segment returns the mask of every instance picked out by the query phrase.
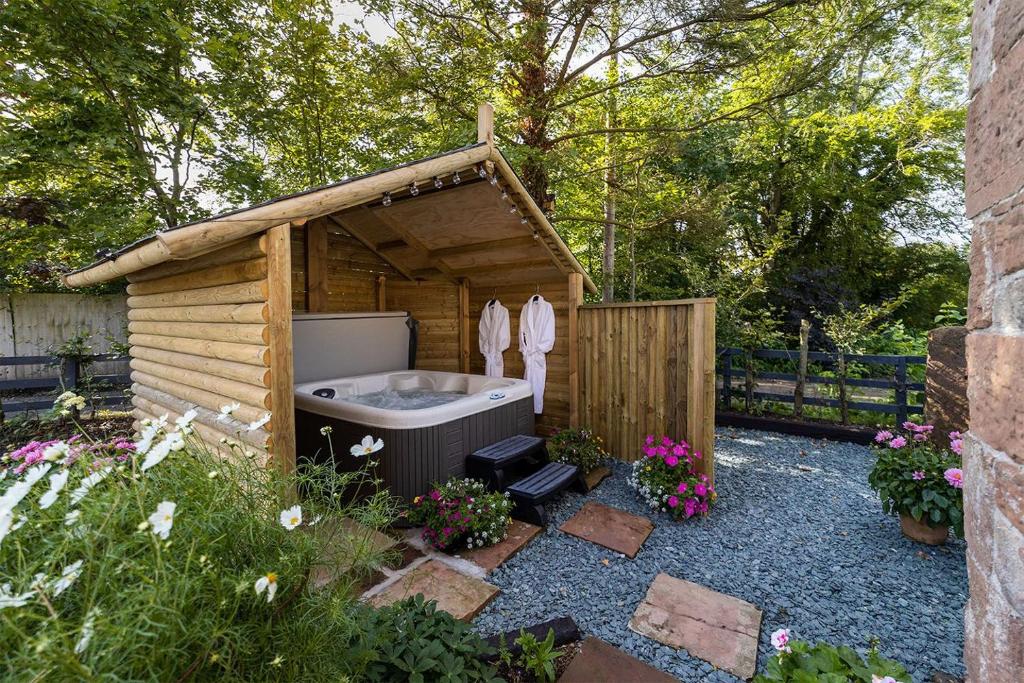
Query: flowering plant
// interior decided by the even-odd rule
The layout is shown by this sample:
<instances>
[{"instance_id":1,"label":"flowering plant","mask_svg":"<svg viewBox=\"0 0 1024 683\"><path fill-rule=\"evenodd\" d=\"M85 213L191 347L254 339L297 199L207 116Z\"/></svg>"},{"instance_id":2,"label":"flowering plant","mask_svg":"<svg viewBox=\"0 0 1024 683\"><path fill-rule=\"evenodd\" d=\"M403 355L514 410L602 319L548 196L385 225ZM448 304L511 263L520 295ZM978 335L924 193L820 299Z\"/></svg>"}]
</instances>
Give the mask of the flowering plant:
<instances>
[{"instance_id":1,"label":"flowering plant","mask_svg":"<svg viewBox=\"0 0 1024 683\"><path fill-rule=\"evenodd\" d=\"M948 446L937 445L933 426L907 422L903 423L905 434L895 434L886 430L877 433L873 447L877 459L868 478L869 483L878 493L886 513L908 515L918 521L933 527L950 526L957 536L963 537L963 476L960 459L963 441L959 432L949 432Z\"/></svg>"},{"instance_id":2,"label":"flowering plant","mask_svg":"<svg viewBox=\"0 0 1024 683\"><path fill-rule=\"evenodd\" d=\"M577 466L582 474L587 474L603 463L608 458L608 454L603 450L600 439L589 428L571 428L562 430L546 441L551 460Z\"/></svg>"},{"instance_id":3,"label":"flowering plant","mask_svg":"<svg viewBox=\"0 0 1024 683\"><path fill-rule=\"evenodd\" d=\"M414 499L408 517L413 524L423 524L422 538L438 549L447 550L463 543L467 549L489 546L505 538L511 519L510 515L512 503L507 494L488 492L484 483L473 479L453 478L443 485L435 485L431 491Z\"/></svg>"},{"instance_id":4,"label":"flowering plant","mask_svg":"<svg viewBox=\"0 0 1024 683\"><path fill-rule=\"evenodd\" d=\"M771 640L778 654L769 661L765 671L754 679L754 683L802 683L806 681L840 681L852 683L910 683L911 677L900 663L880 656L877 649L877 642L873 642L865 661L856 651L846 646L837 647L821 642L814 644L792 639L788 629L780 629L772 633Z\"/></svg>"},{"instance_id":5,"label":"flowering plant","mask_svg":"<svg viewBox=\"0 0 1024 683\"><path fill-rule=\"evenodd\" d=\"M707 476L696 471L694 465L702 457L700 451L693 451L685 441L676 442L666 436L657 443L653 435L648 435L643 448L644 457L633 463L628 485L634 488L651 508L669 513L676 519L687 518L707 512L717 499L717 495Z\"/></svg>"}]
</instances>

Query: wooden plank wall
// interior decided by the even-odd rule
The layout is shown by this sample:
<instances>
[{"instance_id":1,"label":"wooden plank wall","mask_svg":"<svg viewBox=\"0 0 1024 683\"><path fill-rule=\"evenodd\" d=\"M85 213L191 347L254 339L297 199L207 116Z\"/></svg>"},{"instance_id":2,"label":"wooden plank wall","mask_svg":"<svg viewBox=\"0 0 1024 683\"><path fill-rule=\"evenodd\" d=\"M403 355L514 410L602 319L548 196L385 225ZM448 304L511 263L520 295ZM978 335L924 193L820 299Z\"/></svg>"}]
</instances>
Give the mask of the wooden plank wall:
<instances>
[{"instance_id":1,"label":"wooden plank wall","mask_svg":"<svg viewBox=\"0 0 1024 683\"><path fill-rule=\"evenodd\" d=\"M647 434L686 440L703 454L703 472L713 478L714 403L715 299L697 299L674 302L648 302L632 304L583 305L579 309L579 402L581 424L592 428L603 438L611 455L626 461L634 461L642 457L640 448Z\"/></svg>"},{"instance_id":2,"label":"wooden plank wall","mask_svg":"<svg viewBox=\"0 0 1024 683\"><path fill-rule=\"evenodd\" d=\"M321 312L361 312L377 310L377 278L382 275L388 278L388 285L399 275L396 270L351 236L337 232L338 228L329 228L327 232L327 258L326 262L327 288L326 303ZM306 227L292 229L291 251L292 255L292 301L294 311L307 311L307 292L305 250ZM310 230L323 229L328 226L312 221L307 225Z\"/></svg>"},{"instance_id":3,"label":"wooden plank wall","mask_svg":"<svg viewBox=\"0 0 1024 683\"><path fill-rule=\"evenodd\" d=\"M565 281L539 283L539 293L552 304L555 316L555 345L547 357L547 377L544 395L544 413L537 417L537 432L547 436L570 425L569 377L569 280L567 276ZM484 358L479 351L479 320L484 306L495 295L509 309L511 340L509 349L504 353L504 373L506 377L523 378L524 366L518 345L519 318L523 307L530 297L537 293L537 285L518 284L493 287L471 287L469 300L470 362L470 373L483 374L485 370Z\"/></svg>"},{"instance_id":4,"label":"wooden plank wall","mask_svg":"<svg viewBox=\"0 0 1024 683\"><path fill-rule=\"evenodd\" d=\"M419 322L419 338L416 369L453 372L459 372L459 286L453 283L441 281L409 281L390 277L386 284L386 310L396 311L401 310L410 312Z\"/></svg>"},{"instance_id":5,"label":"wooden plank wall","mask_svg":"<svg viewBox=\"0 0 1024 683\"><path fill-rule=\"evenodd\" d=\"M228 450L220 443L223 437L266 461L273 421L264 428L249 431L246 424L257 421L272 410L271 400L269 283L266 236L258 236L189 260L168 262L130 275L127 297L134 413L138 420L168 415L172 420L193 407L200 412L195 422L197 435L215 450ZM234 421L222 422L217 419L220 406L239 402Z\"/></svg>"}]
</instances>

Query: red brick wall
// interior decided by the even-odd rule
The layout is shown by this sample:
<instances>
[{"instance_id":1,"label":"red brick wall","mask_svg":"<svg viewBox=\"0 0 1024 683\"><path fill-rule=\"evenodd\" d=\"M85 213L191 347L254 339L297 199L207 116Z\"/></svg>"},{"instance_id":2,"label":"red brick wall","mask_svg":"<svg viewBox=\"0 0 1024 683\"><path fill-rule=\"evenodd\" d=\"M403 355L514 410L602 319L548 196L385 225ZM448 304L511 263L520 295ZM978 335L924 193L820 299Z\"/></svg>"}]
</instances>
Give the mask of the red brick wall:
<instances>
[{"instance_id":1,"label":"red brick wall","mask_svg":"<svg viewBox=\"0 0 1024 683\"><path fill-rule=\"evenodd\" d=\"M965 508L970 596L965 616L965 659L969 681L983 683L1020 682L1024 673L1024 38L1024 0L975 0L966 159L967 216L973 221L967 351L970 429L964 454L965 482Z\"/></svg>"}]
</instances>

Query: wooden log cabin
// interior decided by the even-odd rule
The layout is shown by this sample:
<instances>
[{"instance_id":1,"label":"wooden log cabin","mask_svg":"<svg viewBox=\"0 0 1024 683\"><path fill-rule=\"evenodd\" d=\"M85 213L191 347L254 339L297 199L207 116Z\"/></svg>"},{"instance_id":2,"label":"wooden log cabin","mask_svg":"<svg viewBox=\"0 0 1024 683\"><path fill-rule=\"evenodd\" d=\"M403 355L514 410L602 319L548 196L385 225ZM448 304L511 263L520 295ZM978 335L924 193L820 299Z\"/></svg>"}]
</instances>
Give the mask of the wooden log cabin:
<instances>
[{"instance_id":1,"label":"wooden log cabin","mask_svg":"<svg viewBox=\"0 0 1024 683\"><path fill-rule=\"evenodd\" d=\"M63 277L68 288L82 287L127 277L133 406L136 417L178 416L194 406L196 435L218 450L226 439L267 458L288 471L296 465L295 398L292 313L406 311L419 322L416 369L482 374L484 361L478 350L478 321L484 305L496 296L509 308L512 344L504 356L506 377L522 377L524 370L516 339L520 307L537 292L553 304L557 341L548 356L543 413L536 417L536 429L544 434L578 421L577 310L585 292L597 289L494 144L492 107L480 106L477 143L453 151L158 232ZM217 420L221 405L239 403L232 420ZM246 427L270 414L269 423L251 431Z\"/></svg>"}]
</instances>

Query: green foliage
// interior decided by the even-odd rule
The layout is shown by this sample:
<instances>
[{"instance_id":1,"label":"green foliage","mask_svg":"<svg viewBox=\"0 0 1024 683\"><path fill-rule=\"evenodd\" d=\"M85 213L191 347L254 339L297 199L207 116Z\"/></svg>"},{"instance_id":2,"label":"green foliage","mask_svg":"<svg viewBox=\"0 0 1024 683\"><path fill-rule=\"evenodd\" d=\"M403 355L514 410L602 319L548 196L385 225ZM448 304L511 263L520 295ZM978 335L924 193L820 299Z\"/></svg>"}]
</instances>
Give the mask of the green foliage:
<instances>
[{"instance_id":1,"label":"green foliage","mask_svg":"<svg viewBox=\"0 0 1024 683\"><path fill-rule=\"evenodd\" d=\"M561 655L554 649L555 632L550 627L545 639L540 642L532 633L528 633L522 628L515 642L523 649L519 660L522 667L532 674L539 681L546 683L555 681L555 663Z\"/></svg>"},{"instance_id":2,"label":"green foliage","mask_svg":"<svg viewBox=\"0 0 1024 683\"><path fill-rule=\"evenodd\" d=\"M457 620L446 612L438 610L435 602L424 602L423 595L419 594L376 611L368 610L362 615L366 632L362 637L362 648L368 653L366 666L361 673L364 680L398 683L408 681L412 683L479 681L499 681L493 668L481 658L494 653L468 624Z\"/></svg>"},{"instance_id":3,"label":"green foliage","mask_svg":"<svg viewBox=\"0 0 1024 683\"><path fill-rule=\"evenodd\" d=\"M883 439L873 449L877 458L868 479L870 485L877 492L886 512L895 515L909 515L919 522L932 526L949 526L957 536L963 537L963 490L946 479L946 472L952 469L958 471L961 467L960 457L949 448L940 447L932 442L933 438L929 431L919 432L929 439L921 442L906 438L907 444L901 447L890 446L892 439Z\"/></svg>"},{"instance_id":4,"label":"green foliage","mask_svg":"<svg viewBox=\"0 0 1024 683\"><path fill-rule=\"evenodd\" d=\"M512 503L507 493L489 492L483 482L467 478L453 478L442 485L434 485L431 491L415 498L408 512L408 520L414 524L425 526L421 536L439 550L450 549L464 543L467 549L489 546L505 538L511 519Z\"/></svg>"},{"instance_id":5,"label":"green foliage","mask_svg":"<svg viewBox=\"0 0 1024 683\"><path fill-rule=\"evenodd\" d=\"M605 462L609 456L602 448L600 439L588 427L563 429L547 440L547 446L551 461L575 465L584 474L588 473Z\"/></svg>"},{"instance_id":6,"label":"green foliage","mask_svg":"<svg viewBox=\"0 0 1024 683\"><path fill-rule=\"evenodd\" d=\"M764 672L755 677L754 683L876 683L887 675L900 683L911 683L911 677L899 662L881 657L874 646L868 653L866 661L856 651L846 646L835 647L826 643L811 644L801 641L789 641L790 652L783 651L770 660Z\"/></svg>"},{"instance_id":7,"label":"green foliage","mask_svg":"<svg viewBox=\"0 0 1024 683\"><path fill-rule=\"evenodd\" d=\"M345 543L362 543L342 538L338 522L343 516L379 528L391 520L395 509L388 493L373 493L358 506L340 505L340 490L366 478L365 472L338 475L331 467L313 466L291 477L262 466L240 451L230 463L189 436L153 468L142 471L144 459L121 444L92 443L86 438L67 446L70 464L44 459L34 467L51 466L51 474L68 471L68 483L48 509L39 504L51 481L43 477L13 509L14 520L26 517L21 528L11 527L0 547L4 592L24 596L24 604L0 609L0 647L5 651L0 677L10 679L90 680L96 678L164 681L187 678L241 680L341 680L360 675L358 654L353 648L364 626L348 585L382 559L365 548L354 547L344 556L357 558L351 576L317 589L311 580L316 567ZM301 502L304 525L289 531L279 521L282 510L293 506L295 490L308 492ZM163 501L174 502L173 523L163 539L153 515ZM75 504L72 494L91 472L108 472ZM272 601L255 590L258 578L275 575L277 589ZM30 474L7 473L3 487L8 493ZM58 578L73 579L62 592Z\"/></svg>"},{"instance_id":8,"label":"green foliage","mask_svg":"<svg viewBox=\"0 0 1024 683\"><path fill-rule=\"evenodd\" d=\"M936 325L943 326L963 326L966 322L966 315L962 307L952 302L947 302L942 304L938 314L934 317L933 321Z\"/></svg>"}]
</instances>

